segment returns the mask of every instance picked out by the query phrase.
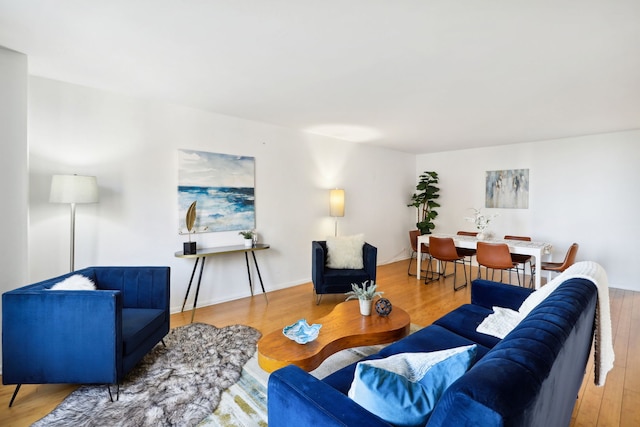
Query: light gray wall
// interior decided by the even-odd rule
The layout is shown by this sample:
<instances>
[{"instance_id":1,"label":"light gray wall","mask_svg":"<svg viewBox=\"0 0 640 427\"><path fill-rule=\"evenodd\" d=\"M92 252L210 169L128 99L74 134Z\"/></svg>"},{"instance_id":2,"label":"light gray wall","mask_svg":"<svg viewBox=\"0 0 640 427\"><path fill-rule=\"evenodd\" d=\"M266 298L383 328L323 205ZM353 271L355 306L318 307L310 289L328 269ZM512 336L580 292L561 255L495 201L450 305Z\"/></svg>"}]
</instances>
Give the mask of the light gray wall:
<instances>
[{"instance_id":1,"label":"light gray wall","mask_svg":"<svg viewBox=\"0 0 640 427\"><path fill-rule=\"evenodd\" d=\"M102 91L35 77L29 79L30 200L31 212L29 249L30 279L35 281L64 273L68 267L69 227L69 207L47 203L51 174L70 173L97 175L101 201L94 205L78 205L76 220L76 268L92 265L169 265L172 269L172 311L180 308L194 261L174 258L186 237L178 235L179 220L177 209L177 150L182 148L256 157L256 226L261 240L272 245L272 249L257 254L266 288L272 290L311 281L311 241L334 234L334 221L328 216L329 189L339 187L346 190L346 216L339 219L339 234L365 233L366 240L378 247L378 262L382 264L407 257L407 231L413 221L414 211L405 206L415 185L415 156L408 154L313 135L169 104L144 101ZM198 306L249 296L244 256L230 255L207 260ZM237 232L200 234L195 238L201 247L243 243Z\"/></svg>"},{"instance_id":2,"label":"light gray wall","mask_svg":"<svg viewBox=\"0 0 640 427\"><path fill-rule=\"evenodd\" d=\"M0 195L3 202L0 211L0 233L2 240L0 247L0 294L4 292L26 284L27 276L27 232L28 212L27 193L28 189L27 106L27 57L22 54L0 47L0 144L2 151L0 158Z\"/></svg>"},{"instance_id":3,"label":"light gray wall","mask_svg":"<svg viewBox=\"0 0 640 427\"><path fill-rule=\"evenodd\" d=\"M640 291L634 248L640 240L640 223L637 216L640 211L640 191L636 188L640 178L640 130L621 132L469 150L464 150L421 155L416 158L416 174L426 170L438 171L440 178L441 195L437 231L452 232L463 229L472 230L474 225L463 219L472 213L471 208L484 207L485 189L485 171L528 168L530 175L530 190L529 209L487 209L487 213L498 213L490 228L499 236L506 234L529 235L534 239L550 242L554 248L552 259L561 261L572 242L580 243L578 260L592 260L601 264L607 272L610 286Z\"/></svg>"}]
</instances>

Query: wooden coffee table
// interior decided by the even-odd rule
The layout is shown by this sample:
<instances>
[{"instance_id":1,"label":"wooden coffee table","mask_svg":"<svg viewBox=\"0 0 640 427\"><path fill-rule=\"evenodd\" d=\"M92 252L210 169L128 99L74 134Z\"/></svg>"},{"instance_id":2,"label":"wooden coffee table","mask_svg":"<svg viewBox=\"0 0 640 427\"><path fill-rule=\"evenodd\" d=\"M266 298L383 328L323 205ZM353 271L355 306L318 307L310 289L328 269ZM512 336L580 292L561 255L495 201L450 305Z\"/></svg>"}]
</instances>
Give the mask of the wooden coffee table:
<instances>
[{"instance_id":1,"label":"wooden coffee table","mask_svg":"<svg viewBox=\"0 0 640 427\"><path fill-rule=\"evenodd\" d=\"M389 316L381 317L374 312L369 316L362 316L359 311L359 303L356 299L338 304L329 314L319 319L312 320L307 319L309 324L318 323L322 325L317 339L307 344L299 344L285 337L281 329L268 334L262 337L257 344L259 365L267 372L271 372L282 367L293 364L307 371L315 369L329 356L344 349L353 347L387 343L396 341L409 334L410 324L410 316L403 310L395 306Z\"/></svg>"}]
</instances>

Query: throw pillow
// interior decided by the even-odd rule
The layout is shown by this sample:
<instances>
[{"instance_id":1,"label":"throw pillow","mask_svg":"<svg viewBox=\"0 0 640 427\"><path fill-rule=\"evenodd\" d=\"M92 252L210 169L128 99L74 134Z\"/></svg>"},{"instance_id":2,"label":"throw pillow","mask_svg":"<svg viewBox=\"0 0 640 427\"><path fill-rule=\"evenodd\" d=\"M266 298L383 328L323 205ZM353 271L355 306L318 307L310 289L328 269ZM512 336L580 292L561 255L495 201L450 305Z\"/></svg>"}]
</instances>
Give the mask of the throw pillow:
<instances>
[{"instance_id":1,"label":"throw pillow","mask_svg":"<svg viewBox=\"0 0 640 427\"><path fill-rule=\"evenodd\" d=\"M326 241L327 249L327 267L337 269L364 269L363 256L364 234L359 234L352 236L327 237Z\"/></svg>"},{"instance_id":2,"label":"throw pillow","mask_svg":"<svg viewBox=\"0 0 640 427\"><path fill-rule=\"evenodd\" d=\"M473 345L427 353L403 353L376 360L359 362L356 366L354 379L348 394L356 403L393 425L404 426L425 426L438 401L446 389L469 369L476 356L478 346Z\"/></svg>"},{"instance_id":3,"label":"throw pillow","mask_svg":"<svg viewBox=\"0 0 640 427\"><path fill-rule=\"evenodd\" d=\"M93 281L88 278L84 276L79 274L75 274L57 283L50 288L50 290L95 290L96 287Z\"/></svg>"}]
</instances>

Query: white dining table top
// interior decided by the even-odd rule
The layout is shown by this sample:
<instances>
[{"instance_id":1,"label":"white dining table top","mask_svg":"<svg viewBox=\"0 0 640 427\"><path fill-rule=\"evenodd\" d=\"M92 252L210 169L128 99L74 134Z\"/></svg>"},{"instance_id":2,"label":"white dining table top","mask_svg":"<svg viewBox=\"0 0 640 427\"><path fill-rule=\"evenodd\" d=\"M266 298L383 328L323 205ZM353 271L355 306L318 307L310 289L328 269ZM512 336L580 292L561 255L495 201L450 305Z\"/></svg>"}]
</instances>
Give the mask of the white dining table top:
<instances>
[{"instance_id":1,"label":"white dining table top","mask_svg":"<svg viewBox=\"0 0 640 427\"><path fill-rule=\"evenodd\" d=\"M530 241L506 239L491 237L490 238L482 239L482 241L490 243L505 243L510 246L531 248L536 249L541 249L543 254L550 254L553 248L550 243L535 241ZM443 238L452 238L456 241L463 242L476 242L480 240L473 236L439 233L432 233L434 234L420 236L423 243L426 239L428 242L428 237L431 236Z\"/></svg>"}]
</instances>

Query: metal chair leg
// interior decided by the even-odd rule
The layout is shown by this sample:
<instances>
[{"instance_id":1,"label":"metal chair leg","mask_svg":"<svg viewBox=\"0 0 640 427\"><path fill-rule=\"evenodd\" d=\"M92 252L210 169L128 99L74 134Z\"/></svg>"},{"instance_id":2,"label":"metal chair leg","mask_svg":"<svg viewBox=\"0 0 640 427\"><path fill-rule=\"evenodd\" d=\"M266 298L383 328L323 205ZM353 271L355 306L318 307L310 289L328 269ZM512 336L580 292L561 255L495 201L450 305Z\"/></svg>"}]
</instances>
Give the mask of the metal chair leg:
<instances>
[{"instance_id":1,"label":"metal chair leg","mask_svg":"<svg viewBox=\"0 0 640 427\"><path fill-rule=\"evenodd\" d=\"M110 401L112 402L114 401L113 398L110 386L110 384L107 384ZM119 383L116 383L116 401L120 400L119 399L119 387L120 387Z\"/></svg>"},{"instance_id":2,"label":"metal chair leg","mask_svg":"<svg viewBox=\"0 0 640 427\"><path fill-rule=\"evenodd\" d=\"M454 261L454 292L459 290L462 289L468 285L468 281L466 273L466 269L464 264L464 260L462 261L463 267L463 269L465 280L464 284L462 286L456 287L455 282L456 282L457 270L457 266L458 262Z\"/></svg>"},{"instance_id":3,"label":"metal chair leg","mask_svg":"<svg viewBox=\"0 0 640 427\"><path fill-rule=\"evenodd\" d=\"M22 384L17 384L16 388L15 389L9 404L9 407L12 407L12 405L16 397L18 392L19 392L21 385Z\"/></svg>"},{"instance_id":4,"label":"metal chair leg","mask_svg":"<svg viewBox=\"0 0 640 427\"><path fill-rule=\"evenodd\" d=\"M410 276L416 276L415 274L411 274L411 265L415 254L417 256L415 252L412 251L412 253L410 257L410 261L407 273ZM417 258L416 259L417 261Z\"/></svg>"}]
</instances>

